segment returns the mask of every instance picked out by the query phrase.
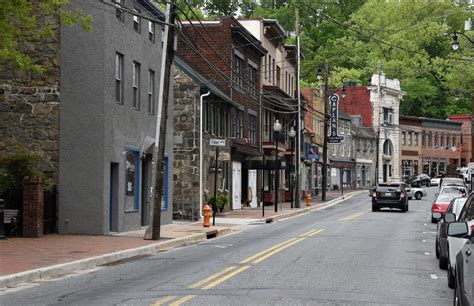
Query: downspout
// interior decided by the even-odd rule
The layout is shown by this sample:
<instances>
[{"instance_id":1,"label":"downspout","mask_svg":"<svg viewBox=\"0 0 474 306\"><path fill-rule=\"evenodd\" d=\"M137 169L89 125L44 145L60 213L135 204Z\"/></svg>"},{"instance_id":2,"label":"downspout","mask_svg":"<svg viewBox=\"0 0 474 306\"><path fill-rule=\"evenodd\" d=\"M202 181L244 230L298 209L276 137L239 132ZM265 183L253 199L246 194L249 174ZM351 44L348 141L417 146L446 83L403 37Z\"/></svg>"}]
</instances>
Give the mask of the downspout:
<instances>
[{"instance_id":1,"label":"downspout","mask_svg":"<svg viewBox=\"0 0 474 306\"><path fill-rule=\"evenodd\" d=\"M203 208L203 155L203 115L203 98L210 95L210 91L208 89L208 92L200 95L200 135L199 156L200 154L199 163L199 215L202 220L203 214L202 216Z\"/></svg>"}]
</instances>

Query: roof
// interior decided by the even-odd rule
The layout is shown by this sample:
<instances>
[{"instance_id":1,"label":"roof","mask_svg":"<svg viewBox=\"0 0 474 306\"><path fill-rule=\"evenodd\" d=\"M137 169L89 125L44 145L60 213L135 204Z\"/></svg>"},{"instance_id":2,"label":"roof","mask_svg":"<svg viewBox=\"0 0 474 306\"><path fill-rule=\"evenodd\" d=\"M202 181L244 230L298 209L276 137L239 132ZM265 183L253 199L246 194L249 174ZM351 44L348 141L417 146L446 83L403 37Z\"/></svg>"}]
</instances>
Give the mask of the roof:
<instances>
[{"instance_id":1,"label":"roof","mask_svg":"<svg viewBox=\"0 0 474 306\"><path fill-rule=\"evenodd\" d=\"M256 38L246 29L239 23L239 26L237 26L231 25L231 30L232 34L236 34L238 35L247 42L249 42L248 47L253 49L259 53L259 54L263 55L267 54L268 51L262 46L260 41Z\"/></svg>"},{"instance_id":2,"label":"roof","mask_svg":"<svg viewBox=\"0 0 474 306\"><path fill-rule=\"evenodd\" d=\"M165 14L158 5L156 5L153 1L149 0L137 0L138 3L149 11L154 17L163 21L165 21Z\"/></svg>"},{"instance_id":3,"label":"roof","mask_svg":"<svg viewBox=\"0 0 474 306\"><path fill-rule=\"evenodd\" d=\"M279 23L278 20L274 19L263 19L263 22L264 26L270 26L276 31L278 35L282 37L282 40L287 38L287 34L286 33Z\"/></svg>"},{"instance_id":4,"label":"roof","mask_svg":"<svg viewBox=\"0 0 474 306\"><path fill-rule=\"evenodd\" d=\"M375 138L375 132L370 128L365 127L361 127L354 125L352 127L353 132L354 132L356 137L369 138Z\"/></svg>"},{"instance_id":5,"label":"roof","mask_svg":"<svg viewBox=\"0 0 474 306\"><path fill-rule=\"evenodd\" d=\"M352 121L352 117L349 116L344 112L339 109L338 112L338 117L339 119L348 120Z\"/></svg>"}]
</instances>

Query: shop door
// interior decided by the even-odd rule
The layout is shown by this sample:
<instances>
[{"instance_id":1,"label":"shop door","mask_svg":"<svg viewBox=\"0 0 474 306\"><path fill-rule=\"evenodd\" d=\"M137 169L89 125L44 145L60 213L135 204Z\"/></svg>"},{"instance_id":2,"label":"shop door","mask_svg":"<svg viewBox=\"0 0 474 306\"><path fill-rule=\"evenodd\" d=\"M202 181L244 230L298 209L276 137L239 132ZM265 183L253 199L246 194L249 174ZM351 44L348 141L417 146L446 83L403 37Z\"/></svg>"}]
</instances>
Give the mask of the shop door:
<instances>
[{"instance_id":1,"label":"shop door","mask_svg":"<svg viewBox=\"0 0 474 306\"><path fill-rule=\"evenodd\" d=\"M252 207L257 207L257 170L249 170L248 173L248 198L251 200L250 205Z\"/></svg>"},{"instance_id":2,"label":"shop door","mask_svg":"<svg viewBox=\"0 0 474 306\"><path fill-rule=\"evenodd\" d=\"M233 210L240 210L241 208L241 162L232 161L232 206Z\"/></svg>"}]
</instances>

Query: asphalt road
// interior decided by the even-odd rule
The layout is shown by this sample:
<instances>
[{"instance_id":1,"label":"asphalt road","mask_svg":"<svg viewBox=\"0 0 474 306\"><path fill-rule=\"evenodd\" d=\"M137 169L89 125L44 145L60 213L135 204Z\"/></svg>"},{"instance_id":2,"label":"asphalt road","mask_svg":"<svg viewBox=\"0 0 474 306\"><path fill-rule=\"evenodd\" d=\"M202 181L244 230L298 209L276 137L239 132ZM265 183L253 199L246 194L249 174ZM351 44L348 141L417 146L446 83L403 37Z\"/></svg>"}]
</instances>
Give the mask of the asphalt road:
<instances>
[{"instance_id":1,"label":"asphalt road","mask_svg":"<svg viewBox=\"0 0 474 306\"><path fill-rule=\"evenodd\" d=\"M430 204L438 187L430 187L428 191L428 197L420 201L410 200L409 212L404 213L394 210L384 210L373 213L367 193L361 194L330 208L270 224L254 225L239 233L206 241L200 244L99 268L80 275L36 283L29 287L5 292L0 296L0 305L27 304L104 305L118 304L137 305L264 305L275 304L279 305L350 304L381 304L448 305L452 300L452 291L447 286L445 271L439 270L434 251L434 244L436 225L430 223Z\"/></svg>"}]
</instances>

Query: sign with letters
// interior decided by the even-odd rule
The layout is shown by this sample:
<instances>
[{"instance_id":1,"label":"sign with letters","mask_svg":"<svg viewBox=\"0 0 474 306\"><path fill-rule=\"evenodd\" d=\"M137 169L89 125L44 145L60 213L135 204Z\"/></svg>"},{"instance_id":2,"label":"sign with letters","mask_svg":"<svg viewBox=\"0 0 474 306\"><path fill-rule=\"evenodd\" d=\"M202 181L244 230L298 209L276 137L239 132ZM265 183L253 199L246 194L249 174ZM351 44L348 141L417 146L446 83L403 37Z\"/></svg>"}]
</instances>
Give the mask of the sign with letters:
<instances>
[{"instance_id":1,"label":"sign with letters","mask_svg":"<svg viewBox=\"0 0 474 306\"><path fill-rule=\"evenodd\" d=\"M222 147L226 145L226 140L224 139L210 139L210 144L211 146L215 146Z\"/></svg>"},{"instance_id":2,"label":"sign with letters","mask_svg":"<svg viewBox=\"0 0 474 306\"><path fill-rule=\"evenodd\" d=\"M342 142L344 138L343 136L339 136L338 133L338 110L339 96L336 94L332 94L329 98L329 103L330 125L330 135L327 140L327 143L334 144L338 144Z\"/></svg>"}]
</instances>

